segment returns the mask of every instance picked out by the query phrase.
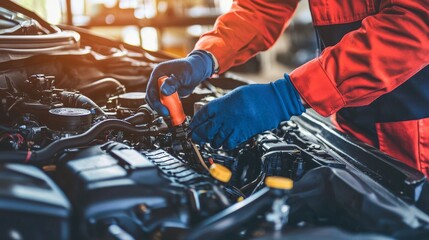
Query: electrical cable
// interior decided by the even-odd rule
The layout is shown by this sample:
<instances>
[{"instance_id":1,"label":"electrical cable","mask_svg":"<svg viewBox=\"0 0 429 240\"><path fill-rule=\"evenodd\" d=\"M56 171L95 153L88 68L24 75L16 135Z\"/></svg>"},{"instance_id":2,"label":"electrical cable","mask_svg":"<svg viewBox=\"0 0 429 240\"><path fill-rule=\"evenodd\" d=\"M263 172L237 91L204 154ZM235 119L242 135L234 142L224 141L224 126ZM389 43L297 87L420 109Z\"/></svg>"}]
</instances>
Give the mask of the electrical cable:
<instances>
[{"instance_id":1,"label":"electrical cable","mask_svg":"<svg viewBox=\"0 0 429 240\"><path fill-rule=\"evenodd\" d=\"M261 180L264 176L263 172L261 172L258 176L257 178L256 178L251 182L240 188L240 191L244 193L248 192L252 187L254 188Z\"/></svg>"},{"instance_id":2,"label":"electrical cable","mask_svg":"<svg viewBox=\"0 0 429 240\"><path fill-rule=\"evenodd\" d=\"M205 164L204 160L201 155L201 154L198 149L196 145L195 144L191 142L191 144L199 161L204 168L208 171L209 171L209 167Z\"/></svg>"}]
</instances>

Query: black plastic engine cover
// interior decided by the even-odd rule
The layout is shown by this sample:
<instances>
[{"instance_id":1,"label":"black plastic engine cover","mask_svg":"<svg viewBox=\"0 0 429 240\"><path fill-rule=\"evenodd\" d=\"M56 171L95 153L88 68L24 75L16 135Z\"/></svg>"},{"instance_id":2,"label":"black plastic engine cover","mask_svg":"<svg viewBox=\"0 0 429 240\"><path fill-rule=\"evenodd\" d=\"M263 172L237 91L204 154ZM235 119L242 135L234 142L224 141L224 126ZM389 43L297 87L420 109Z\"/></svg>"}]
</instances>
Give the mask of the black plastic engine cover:
<instances>
[{"instance_id":1,"label":"black plastic engine cover","mask_svg":"<svg viewBox=\"0 0 429 240\"><path fill-rule=\"evenodd\" d=\"M350 231L365 232L372 232L392 236L396 239L410 239L411 236L415 236L415 239L426 239L422 236L429 236L429 216L416 207L405 202L398 198L367 176L357 171L338 168L325 167L321 167L309 171L303 178L296 182L289 200L291 207L291 216L290 220L299 222L305 220L315 223L316 226L323 222L328 225L342 226Z\"/></svg>"},{"instance_id":2,"label":"black plastic engine cover","mask_svg":"<svg viewBox=\"0 0 429 240\"><path fill-rule=\"evenodd\" d=\"M5 164L0 166L0 239L32 239L36 240L55 239L69 239L69 227L70 205L68 201L58 187L49 179L47 175L37 168L32 166L20 164Z\"/></svg>"},{"instance_id":3,"label":"black plastic engine cover","mask_svg":"<svg viewBox=\"0 0 429 240\"><path fill-rule=\"evenodd\" d=\"M136 239L149 238L155 234L163 239L173 239L203 217L219 211L225 207L217 198L216 194L206 194L212 192L213 184L207 176L199 174L190 169L180 160L172 156L163 150L158 150L139 152L119 143L110 143L100 146L96 146L74 152L67 153L62 157L58 175L64 177L61 185L71 200L75 210L74 224L79 229L80 235L73 237L81 239L105 239L111 237L115 234L111 232L112 226L118 227L126 233ZM201 198L210 198L210 201L199 200Z\"/></svg>"}]
</instances>

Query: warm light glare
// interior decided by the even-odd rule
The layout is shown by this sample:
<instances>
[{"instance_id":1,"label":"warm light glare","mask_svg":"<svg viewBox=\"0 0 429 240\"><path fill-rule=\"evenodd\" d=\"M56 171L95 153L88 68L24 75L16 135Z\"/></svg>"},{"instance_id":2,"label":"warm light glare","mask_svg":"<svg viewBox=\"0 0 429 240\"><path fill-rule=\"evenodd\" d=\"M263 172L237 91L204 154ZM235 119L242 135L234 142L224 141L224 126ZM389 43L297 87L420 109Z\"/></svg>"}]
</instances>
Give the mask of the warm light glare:
<instances>
[{"instance_id":1,"label":"warm light glare","mask_svg":"<svg viewBox=\"0 0 429 240\"><path fill-rule=\"evenodd\" d=\"M141 29L142 43L142 47L145 49L152 51L157 51L159 50L158 41L158 37L157 30L154 28L150 27L146 27Z\"/></svg>"},{"instance_id":2,"label":"warm light glare","mask_svg":"<svg viewBox=\"0 0 429 240\"><path fill-rule=\"evenodd\" d=\"M54 0L50 0L49 2L48 0L49 7L46 12L47 15L46 18L47 21L52 24L57 24L61 23L62 18L61 5L59 1Z\"/></svg>"},{"instance_id":3,"label":"warm light glare","mask_svg":"<svg viewBox=\"0 0 429 240\"><path fill-rule=\"evenodd\" d=\"M71 5L73 14L78 15L84 15L85 5L85 1L83 0L73 0L72 2L71 0Z\"/></svg>"},{"instance_id":4,"label":"warm light glare","mask_svg":"<svg viewBox=\"0 0 429 240\"><path fill-rule=\"evenodd\" d=\"M145 2L144 0L144 4L140 5L136 8L134 12L134 16L139 19L148 18L152 18L156 16L157 12L156 6L156 2L154 1L150 1L146 0Z\"/></svg>"},{"instance_id":5,"label":"warm light glare","mask_svg":"<svg viewBox=\"0 0 429 240\"><path fill-rule=\"evenodd\" d=\"M136 46L139 46L140 44L139 32L139 28L134 26L126 26L128 27L124 27L122 31L123 41L128 44Z\"/></svg>"},{"instance_id":6,"label":"warm light glare","mask_svg":"<svg viewBox=\"0 0 429 240\"><path fill-rule=\"evenodd\" d=\"M83 0L85 3L85 1L90 4L92 5L97 4L105 4L103 5L107 8L112 8L116 6L118 2L118 0ZM72 0L72 4L74 1L76 0ZM77 0L80 1L82 0Z\"/></svg>"},{"instance_id":7,"label":"warm light glare","mask_svg":"<svg viewBox=\"0 0 429 240\"><path fill-rule=\"evenodd\" d=\"M217 6L218 6L221 12L224 13L225 13L230 10L231 6L232 6L233 0L215 0L216 7Z\"/></svg>"},{"instance_id":8,"label":"warm light glare","mask_svg":"<svg viewBox=\"0 0 429 240\"><path fill-rule=\"evenodd\" d=\"M192 36L195 37L200 37L198 36L202 35L203 31L203 27L200 25L192 25L187 28L187 33Z\"/></svg>"},{"instance_id":9,"label":"warm light glare","mask_svg":"<svg viewBox=\"0 0 429 240\"><path fill-rule=\"evenodd\" d=\"M159 3L158 1L158 12L161 13L166 13L168 9L168 2L164 1L160 1Z\"/></svg>"},{"instance_id":10,"label":"warm light glare","mask_svg":"<svg viewBox=\"0 0 429 240\"><path fill-rule=\"evenodd\" d=\"M100 0L96 1L93 2L105 3L104 4L107 9L108 8L112 8L116 6L117 2L117 0Z\"/></svg>"},{"instance_id":11,"label":"warm light glare","mask_svg":"<svg viewBox=\"0 0 429 240\"><path fill-rule=\"evenodd\" d=\"M123 9L132 8L137 8L139 4L139 1L137 0L120 0L119 5L119 7Z\"/></svg>"},{"instance_id":12,"label":"warm light glare","mask_svg":"<svg viewBox=\"0 0 429 240\"><path fill-rule=\"evenodd\" d=\"M113 24L115 20L115 15L111 14L108 14L105 18L105 23L109 25L109 24Z\"/></svg>"},{"instance_id":13,"label":"warm light glare","mask_svg":"<svg viewBox=\"0 0 429 240\"><path fill-rule=\"evenodd\" d=\"M156 12L154 8L142 7L138 7L140 8L135 9L134 14L135 17L139 19L148 18L152 18L156 16Z\"/></svg>"},{"instance_id":14,"label":"warm light glare","mask_svg":"<svg viewBox=\"0 0 429 240\"><path fill-rule=\"evenodd\" d=\"M57 0L40 0L36 1L32 0L15 0L15 2L22 6L35 12L40 16L52 24L57 24L61 23L62 17L62 11L60 2Z\"/></svg>"}]
</instances>

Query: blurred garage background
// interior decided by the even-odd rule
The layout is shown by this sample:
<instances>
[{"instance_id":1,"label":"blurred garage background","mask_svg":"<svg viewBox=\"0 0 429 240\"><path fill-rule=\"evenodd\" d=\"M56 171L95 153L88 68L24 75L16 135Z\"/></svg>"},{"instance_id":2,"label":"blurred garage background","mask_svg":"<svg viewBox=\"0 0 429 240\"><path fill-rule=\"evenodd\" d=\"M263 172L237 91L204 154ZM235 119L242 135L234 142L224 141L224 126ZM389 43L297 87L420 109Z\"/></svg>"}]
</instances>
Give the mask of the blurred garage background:
<instances>
[{"instance_id":1,"label":"blurred garage background","mask_svg":"<svg viewBox=\"0 0 429 240\"><path fill-rule=\"evenodd\" d=\"M180 57L185 56L190 52L201 34L211 29L217 17L230 9L233 0L14 0L14 2L34 11L49 22L53 24L67 24L89 29L101 35L154 51L163 50ZM271 49L258 55L241 66L235 67L232 71L235 75L257 82L268 82L281 78L284 72L288 72L316 56L317 51L316 40L307 1L301 1L288 29Z\"/></svg>"}]
</instances>

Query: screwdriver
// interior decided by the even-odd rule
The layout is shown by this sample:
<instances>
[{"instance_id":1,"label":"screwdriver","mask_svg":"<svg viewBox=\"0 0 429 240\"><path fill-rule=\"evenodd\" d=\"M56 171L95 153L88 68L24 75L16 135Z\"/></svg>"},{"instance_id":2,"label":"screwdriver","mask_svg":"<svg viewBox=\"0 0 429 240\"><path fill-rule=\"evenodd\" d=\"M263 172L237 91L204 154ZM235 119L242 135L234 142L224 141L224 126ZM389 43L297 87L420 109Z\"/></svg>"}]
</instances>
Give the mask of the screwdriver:
<instances>
[{"instance_id":1,"label":"screwdriver","mask_svg":"<svg viewBox=\"0 0 429 240\"><path fill-rule=\"evenodd\" d=\"M171 122L174 127L178 126L182 126L186 119L186 116L184 112L183 107L177 92L175 92L172 94L168 96L162 94L161 91L161 87L162 85L168 77L167 76L163 76L158 79L159 93L161 102L169 111L171 119Z\"/></svg>"},{"instance_id":2,"label":"screwdriver","mask_svg":"<svg viewBox=\"0 0 429 240\"><path fill-rule=\"evenodd\" d=\"M171 95L167 96L161 93L161 86L169 76L163 76L158 79L158 83L160 99L161 103L169 110L170 116L171 125L172 125L175 131L175 137L180 138L190 143L198 158L202 166L208 171L209 171L208 167L204 162L202 157L196 145L189 140L186 135L186 129L187 127L185 123L186 119L186 116L184 112L182 104L177 92L175 92ZM183 149L186 149L186 146L182 146Z\"/></svg>"}]
</instances>

